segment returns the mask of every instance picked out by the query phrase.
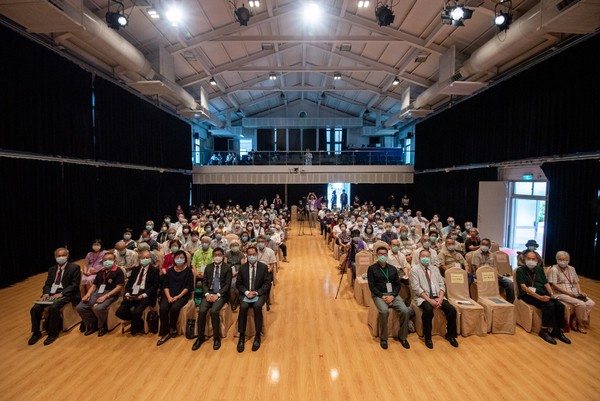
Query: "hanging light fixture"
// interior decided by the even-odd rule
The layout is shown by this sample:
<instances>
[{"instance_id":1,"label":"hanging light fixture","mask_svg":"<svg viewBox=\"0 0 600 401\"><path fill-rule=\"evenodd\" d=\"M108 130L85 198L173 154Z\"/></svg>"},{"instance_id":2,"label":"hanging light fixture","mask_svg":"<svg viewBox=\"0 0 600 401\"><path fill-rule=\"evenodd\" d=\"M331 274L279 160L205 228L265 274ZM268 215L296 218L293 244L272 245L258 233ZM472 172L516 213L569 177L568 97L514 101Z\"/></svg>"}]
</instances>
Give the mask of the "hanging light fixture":
<instances>
[{"instance_id":1,"label":"hanging light fixture","mask_svg":"<svg viewBox=\"0 0 600 401\"><path fill-rule=\"evenodd\" d=\"M461 5L457 2L452 0L447 0L441 14L441 18L443 23L448 25L457 26L464 26L464 20L471 19L473 14L473 10L467 8L463 5Z\"/></svg>"},{"instance_id":2,"label":"hanging light fixture","mask_svg":"<svg viewBox=\"0 0 600 401\"><path fill-rule=\"evenodd\" d=\"M494 25L497 27L499 32L506 31L509 27L512 22L513 13L512 6L512 0L506 0L496 4L495 9Z\"/></svg>"}]
</instances>

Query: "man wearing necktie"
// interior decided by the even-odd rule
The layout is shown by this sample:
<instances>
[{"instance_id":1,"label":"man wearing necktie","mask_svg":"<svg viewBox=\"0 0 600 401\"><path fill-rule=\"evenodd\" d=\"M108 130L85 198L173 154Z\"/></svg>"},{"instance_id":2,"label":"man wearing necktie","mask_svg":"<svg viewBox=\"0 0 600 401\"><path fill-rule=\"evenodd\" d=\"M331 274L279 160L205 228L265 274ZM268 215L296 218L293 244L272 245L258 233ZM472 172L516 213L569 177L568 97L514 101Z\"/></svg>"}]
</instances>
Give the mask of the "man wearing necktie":
<instances>
[{"instance_id":1,"label":"man wearing necktie","mask_svg":"<svg viewBox=\"0 0 600 401\"><path fill-rule=\"evenodd\" d=\"M208 264L204 272L202 283L202 292L204 296L201 301L197 322L198 339L193 344L192 350L197 350L205 340L206 314L210 313L212 324L214 345L212 349L217 350L221 347L220 318L220 310L228 301L231 287L232 275L232 268L227 264L223 263L224 252L222 248L218 247L213 250L212 257L213 263Z\"/></svg>"},{"instance_id":2,"label":"man wearing necktie","mask_svg":"<svg viewBox=\"0 0 600 401\"><path fill-rule=\"evenodd\" d=\"M139 262L139 266L134 267L131 273L130 278L127 282L122 303L115 313L120 319L131 321L131 335L144 334L144 323L142 317L144 310L148 307L155 307L160 280L158 267L153 264L150 251L145 250L140 253Z\"/></svg>"},{"instance_id":3,"label":"man wearing necktie","mask_svg":"<svg viewBox=\"0 0 600 401\"><path fill-rule=\"evenodd\" d=\"M61 328L61 311L70 301L74 307L78 304L81 298L79 287L81 279L81 271L79 265L72 263L68 263L69 251L65 248L58 248L54 253L56 264L49 269L47 278L44 286L42 296L36 301L45 302L53 302L49 305L39 304L34 304L30 311L32 327L32 335L28 342L29 345L34 345L42 336L40 325L44 309L48 306L48 315L47 319L48 327L48 336L44 342L44 345L50 345L58 338Z\"/></svg>"},{"instance_id":4,"label":"man wearing necktie","mask_svg":"<svg viewBox=\"0 0 600 401\"><path fill-rule=\"evenodd\" d=\"M456 323L456 309L444 298L445 292L445 285L444 280L438 268L431 264L431 256L428 250L424 249L419 252L419 264L415 266L411 269L409 279L414 301L423 311L422 316L423 332L426 346L431 349L433 348L432 337L432 322L435 309L440 309L444 312L447 322L447 333L445 337L453 347L458 347Z\"/></svg>"},{"instance_id":5,"label":"man wearing necktie","mask_svg":"<svg viewBox=\"0 0 600 401\"><path fill-rule=\"evenodd\" d=\"M409 350L410 346L407 340L408 330L409 311L399 294L400 290L400 279L396 267L388 263L387 264L388 252L387 248L382 246L376 249L377 257L377 262L369 267L367 273L369 287L372 295L373 300L379 312L378 319L380 346L384 349L388 349L388 316L390 307L398 314L400 325L398 338L404 348Z\"/></svg>"},{"instance_id":6,"label":"man wearing necktie","mask_svg":"<svg viewBox=\"0 0 600 401\"><path fill-rule=\"evenodd\" d=\"M263 321L262 312L262 307L265 302L266 296L271 286L272 278L267 265L258 261L257 252L257 248L253 246L249 246L246 251L247 253L247 262L241 265L236 282L236 287L239 292L240 304L240 310L238 318L238 324L239 340L237 348L238 352L243 352L245 343L245 334L248 309L253 307L256 333L251 351L256 351L260 348L261 342L261 334Z\"/></svg>"}]
</instances>

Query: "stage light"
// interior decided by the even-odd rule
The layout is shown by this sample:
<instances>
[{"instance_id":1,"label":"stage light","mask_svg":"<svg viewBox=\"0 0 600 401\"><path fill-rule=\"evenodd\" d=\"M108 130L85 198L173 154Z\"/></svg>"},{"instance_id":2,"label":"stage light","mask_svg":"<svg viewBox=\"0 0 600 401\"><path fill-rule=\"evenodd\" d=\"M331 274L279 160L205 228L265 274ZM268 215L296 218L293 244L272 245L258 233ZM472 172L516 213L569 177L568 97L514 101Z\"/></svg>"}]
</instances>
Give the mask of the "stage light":
<instances>
[{"instance_id":1,"label":"stage light","mask_svg":"<svg viewBox=\"0 0 600 401\"><path fill-rule=\"evenodd\" d=\"M258 0L250 0L249 2L249 6L252 8L256 7L260 7L260 1Z\"/></svg>"},{"instance_id":2,"label":"stage light","mask_svg":"<svg viewBox=\"0 0 600 401\"><path fill-rule=\"evenodd\" d=\"M173 5L166 11L165 15L166 19L172 24L170 25L177 26L183 19L183 13L180 7L176 5Z\"/></svg>"},{"instance_id":3,"label":"stage light","mask_svg":"<svg viewBox=\"0 0 600 401\"><path fill-rule=\"evenodd\" d=\"M507 0L496 4L495 9L495 13L494 24L498 29L499 32L506 31L509 27L512 22L512 16L513 18L512 9L512 0Z\"/></svg>"},{"instance_id":4,"label":"stage light","mask_svg":"<svg viewBox=\"0 0 600 401\"><path fill-rule=\"evenodd\" d=\"M446 3L441 13L442 23L455 26L464 26L464 20L472 18L473 10L465 7L453 1L448 0Z\"/></svg>"},{"instance_id":5,"label":"stage light","mask_svg":"<svg viewBox=\"0 0 600 401\"><path fill-rule=\"evenodd\" d=\"M395 77L394 81L391 83L395 86L399 84L400 82L399 78L397 77Z\"/></svg>"},{"instance_id":6,"label":"stage light","mask_svg":"<svg viewBox=\"0 0 600 401\"><path fill-rule=\"evenodd\" d=\"M209 83L211 84L209 85L216 86L217 84L217 83L214 78L210 78Z\"/></svg>"},{"instance_id":7,"label":"stage light","mask_svg":"<svg viewBox=\"0 0 600 401\"><path fill-rule=\"evenodd\" d=\"M277 75L276 74L272 72L273 73L269 73L269 80L272 80L273 81L277 79Z\"/></svg>"},{"instance_id":8,"label":"stage light","mask_svg":"<svg viewBox=\"0 0 600 401\"><path fill-rule=\"evenodd\" d=\"M235 11L235 15L241 27L242 26L247 26L251 16L252 16L251 12L242 4L242 7L239 8Z\"/></svg>"},{"instance_id":9,"label":"stage light","mask_svg":"<svg viewBox=\"0 0 600 401\"><path fill-rule=\"evenodd\" d=\"M358 8L368 8L370 4L370 1L368 0L359 0L357 3Z\"/></svg>"},{"instance_id":10,"label":"stage light","mask_svg":"<svg viewBox=\"0 0 600 401\"><path fill-rule=\"evenodd\" d=\"M124 27L128 25L128 20L124 15L119 12L107 12L105 18L106 16L106 21L109 28L111 28L115 30L119 30L119 28Z\"/></svg>"},{"instance_id":11,"label":"stage light","mask_svg":"<svg viewBox=\"0 0 600 401\"><path fill-rule=\"evenodd\" d=\"M160 17L156 9L152 7L150 7L146 9L148 15L153 19L159 19Z\"/></svg>"},{"instance_id":12,"label":"stage light","mask_svg":"<svg viewBox=\"0 0 600 401\"><path fill-rule=\"evenodd\" d=\"M341 80L341 73L337 72L335 73L334 74L334 80Z\"/></svg>"},{"instance_id":13,"label":"stage light","mask_svg":"<svg viewBox=\"0 0 600 401\"><path fill-rule=\"evenodd\" d=\"M310 2L312 3L308 3L304 9L304 20L309 23L314 23L319 21L321 17L322 11L319 5L315 2Z\"/></svg>"},{"instance_id":14,"label":"stage light","mask_svg":"<svg viewBox=\"0 0 600 401\"><path fill-rule=\"evenodd\" d=\"M394 22L395 16L393 13L392 9L387 6L389 5L381 5L381 4L376 7L375 14L379 26L388 26Z\"/></svg>"}]
</instances>

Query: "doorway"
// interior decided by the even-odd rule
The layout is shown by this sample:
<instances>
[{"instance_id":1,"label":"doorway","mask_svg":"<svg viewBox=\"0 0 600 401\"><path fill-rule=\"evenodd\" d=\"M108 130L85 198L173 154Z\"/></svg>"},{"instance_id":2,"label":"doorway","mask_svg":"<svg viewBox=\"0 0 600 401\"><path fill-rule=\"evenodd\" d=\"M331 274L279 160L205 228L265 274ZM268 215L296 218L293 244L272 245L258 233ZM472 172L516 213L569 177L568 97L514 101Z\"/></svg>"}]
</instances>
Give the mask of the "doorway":
<instances>
[{"instance_id":1,"label":"doorway","mask_svg":"<svg viewBox=\"0 0 600 401\"><path fill-rule=\"evenodd\" d=\"M327 198L328 200L327 207L332 209L341 207L340 198L341 193L342 195L342 190L345 190L345 192L348 196L348 204L351 204L350 183L329 183L327 187ZM335 205L333 205L332 200L333 192L335 189L336 195Z\"/></svg>"},{"instance_id":2,"label":"doorway","mask_svg":"<svg viewBox=\"0 0 600 401\"><path fill-rule=\"evenodd\" d=\"M539 244L538 253L543 256L544 249L547 191L547 183L536 181L519 181L510 183L509 216L508 244L509 248L518 251L525 249L525 245L528 240L533 239Z\"/></svg>"}]
</instances>

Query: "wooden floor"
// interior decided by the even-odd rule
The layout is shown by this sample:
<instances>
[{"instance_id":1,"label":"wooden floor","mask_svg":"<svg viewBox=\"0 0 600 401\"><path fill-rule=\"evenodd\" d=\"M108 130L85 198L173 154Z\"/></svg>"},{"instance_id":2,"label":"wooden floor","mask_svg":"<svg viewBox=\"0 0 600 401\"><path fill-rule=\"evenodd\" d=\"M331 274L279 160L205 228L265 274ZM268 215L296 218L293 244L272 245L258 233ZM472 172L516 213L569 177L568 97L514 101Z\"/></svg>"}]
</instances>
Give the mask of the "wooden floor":
<instances>
[{"instance_id":1,"label":"wooden floor","mask_svg":"<svg viewBox=\"0 0 600 401\"><path fill-rule=\"evenodd\" d=\"M326 401L349 400L566 400L571 401L600 400L600 312L596 311L589 334L571 333L572 345L560 344L553 346L517 327L516 335L489 335L482 337L459 338L460 347L456 350L440 337L434 336L434 349L429 351L415 333L408 336L412 349L406 350L392 339L386 352L370 334L367 324L367 308L357 305L344 279L338 300L334 299L339 281L335 263L321 236L299 236L294 229L288 245L290 264L284 264L279 276L276 301L268 315L268 333L259 352L251 352L249 342L244 353L237 353L232 326L220 350L213 352L211 340L204 344L199 351L191 352L192 341L180 336L157 348L155 335L133 338L117 329L103 337L85 337L76 328L64 334L52 345L27 345L30 327L29 310L43 283L44 275L38 275L0 292L2 339L0 343L0 400L36 400L56 398L64 400L322 400ZM600 283L584 280L583 287L596 301L600 301Z\"/></svg>"}]
</instances>

